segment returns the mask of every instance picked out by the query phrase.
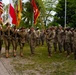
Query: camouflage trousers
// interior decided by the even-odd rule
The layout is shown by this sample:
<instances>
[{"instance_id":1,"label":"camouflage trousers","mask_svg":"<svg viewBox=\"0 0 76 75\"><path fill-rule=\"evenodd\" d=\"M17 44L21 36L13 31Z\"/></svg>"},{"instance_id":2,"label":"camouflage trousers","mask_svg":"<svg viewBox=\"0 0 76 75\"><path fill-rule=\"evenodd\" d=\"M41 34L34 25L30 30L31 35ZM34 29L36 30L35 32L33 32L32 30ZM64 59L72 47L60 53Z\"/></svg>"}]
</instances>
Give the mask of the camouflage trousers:
<instances>
[{"instance_id":1,"label":"camouflage trousers","mask_svg":"<svg viewBox=\"0 0 76 75\"><path fill-rule=\"evenodd\" d=\"M24 44L26 44L19 39L18 41L20 48L20 56L23 57L23 52Z\"/></svg>"},{"instance_id":2,"label":"camouflage trousers","mask_svg":"<svg viewBox=\"0 0 76 75\"><path fill-rule=\"evenodd\" d=\"M63 43L64 42L58 42L58 48L60 53L62 53Z\"/></svg>"},{"instance_id":3,"label":"camouflage trousers","mask_svg":"<svg viewBox=\"0 0 76 75\"><path fill-rule=\"evenodd\" d=\"M76 42L74 42L73 45L74 57L75 60L76 58Z\"/></svg>"},{"instance_id":4,"label":"camouflage trousers","mask_svg":"<svg viewBox=\"0 0 76 75\"><path fill-rule=\"evenodd\" d=\"M3 40L0 40L0 54L1 52L3 42Z\"/></svg>"},{"instance_id":5,"label":"camouflage trousers","mask_svg":"<svg viewBox=\"0 0 76 75\"><path fill-rule=\"evenodd\" d=\"M6 57L10 56L9 55L9 50L11 42L11 40L6 38L4 41L5 47L5 49Z\"/></svg>"},{"instance_id":6,"label":"camouflage trousers","mask_svg":"<svg viewBox=\"0 0 76 75\"><path fill-rule=\"evenodd\" d=\"M55 53L57 50L57 42L55 41L53 43Z\"/></svg>"},{"instance_id":7,"label":"camouflage trousers","mask_svg":"<svg viewBox=\"0 0 76 75\"><path fill-rule=\"evenodd\" d=\"M15 58L16 54L17 47L18 41L18 39L14 39L16 38L12 39L12 43L13 49L13 55Z\"/></svg>"},{"instance_id":8,"label":"camouflage trousers","mask_svg":"<svg viewBox=\"0 0 76 75\"><path fill-rule=\"evenodd\" d=\"M70 44L70 42L66 42L65 44L66 44L65 48L67 52L67 55L69 55L71 51Z\"/></svg>"},{"instance_id":9,"label":"camouflage trousers","mask_svg":"<svg viewBox=\"0 0 76 75\"><path fill-rule=\"evenodd\" d=\"M50 42L47 42L48 54L48 56L51 56L52 52L51 54L53 44L52 41L48 41Z\"/></svg>"},{"instance_id":10,"label":"camouflage trousers","mask_svg":"<svg viewBox=\"0 0 76 75\"><path fill-rule=\"evenodd\" d=\"M33 40L34 41L30 41L30 46L31 54L34 54L35 46L36 46L36 42Z\"/></svg>"}]
</instances>

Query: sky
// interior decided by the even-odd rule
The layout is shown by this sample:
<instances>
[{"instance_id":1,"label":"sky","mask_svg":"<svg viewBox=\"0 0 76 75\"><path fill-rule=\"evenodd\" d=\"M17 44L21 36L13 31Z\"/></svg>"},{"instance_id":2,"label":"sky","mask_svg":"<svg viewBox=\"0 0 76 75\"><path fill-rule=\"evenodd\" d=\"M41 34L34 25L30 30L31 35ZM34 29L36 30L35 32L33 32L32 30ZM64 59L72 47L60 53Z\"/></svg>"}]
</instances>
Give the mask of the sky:
<instances>
[{"instance_id":1,"label":"sky","mask_svg":"<svg viewBox=\"0 0 76 75\"><path fill-rule=\"evenodd\" d=\"M5 5L9 4L9 0L2 0ZM27 2L29 0L23 0L23 2Z\"/></svg>"}]
</instances>

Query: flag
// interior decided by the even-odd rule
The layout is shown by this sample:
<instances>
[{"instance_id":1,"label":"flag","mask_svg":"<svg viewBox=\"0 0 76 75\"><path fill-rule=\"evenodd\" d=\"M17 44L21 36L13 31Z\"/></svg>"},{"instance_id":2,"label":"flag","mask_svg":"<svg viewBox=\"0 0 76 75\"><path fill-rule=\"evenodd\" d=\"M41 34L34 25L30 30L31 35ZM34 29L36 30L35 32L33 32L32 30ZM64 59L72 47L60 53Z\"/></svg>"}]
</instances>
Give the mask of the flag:
<instances>
[{"instance_id":1,"label":"flag","mask_svg":"<svg viewBox=\"0 0 76 75\"><path fill-rule=\"evenodd\" d=\"M0 24L3 20L2 19L3 8L3 5L2 0L0 0Z\"/></svg>"},{"instance_id":2,"label":"flag","mask_svg":"<svg viewBox=\"0 0 76 75\"><path fill-rule=\"evenodd\" d=\"M38 17L40 13L37 6L35 2L35 0L32 0L31 3L33 8L34 16L34 24L36 24Z\"/></svg>"},{"instance_id":3,"label":"flag","mask_svg":"<svg viewBox=\"0 0 76 75\"><path fill-rule=\"evenodd\" d=\"M10 1L9 8L9 17L10 23L15 24L16 26L17 22L16 15L14 7L13 2L12 0L8 0Z\"/></svg>"},{"instance_id":4,"label":"flag","mask_svg":"<svg viewBox=\"0 0 76 75\"><path fill-rule=\"evenodd\" d=\"M21 21L21 17L22 7L22 0L18 0L17 3L17 8L16 9L17 13L16 11L17 17L17 24L19 25Z\"/></svg>"},{"instance_id":5,"label":"flag","mask_svg":"<svg viewBox=\"0 0 76 75\"><path fill-rule=\"evenodd\" d=\"M3 5L2 0L0 0L0 16L3 12Z\"/></svg>"}]
</instances>

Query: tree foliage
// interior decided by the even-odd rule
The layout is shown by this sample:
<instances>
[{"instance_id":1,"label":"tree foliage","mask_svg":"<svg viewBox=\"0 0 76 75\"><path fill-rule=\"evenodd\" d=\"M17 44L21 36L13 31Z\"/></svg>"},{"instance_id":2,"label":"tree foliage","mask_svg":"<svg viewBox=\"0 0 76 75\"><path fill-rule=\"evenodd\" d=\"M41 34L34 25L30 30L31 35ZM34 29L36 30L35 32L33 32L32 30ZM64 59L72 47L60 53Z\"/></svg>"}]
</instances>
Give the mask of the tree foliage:
<instances>
[{"instance_id":1,"label":"tree foliage","mask_svg":"<svg viewBox=\"0 0 76 75\"><path fill-rule=\"evenodd\" d=\"M22 18L22 24L27 27L31 27L32 26L33 18L33 9L31 4L31 0L27 1L29 2L23 3L23 5ZM41 0L35 0L37 6L40 12L41 19L42 18L44 18L45 14L45 6L43 5L43 1ZM38 20L39 23L41 21ZM37 24L39 25L40 23ZM43 12L44 12L44 13L43 14Z\"/></svg>"},{"instance_id":2,"label":"tree foliage","mask_svg":"<svg viewBox=\"0 0 76 75\"><path fill-rule=\"evenodd\" d=\"M66 16L67 14L66 18L66 22L67 26L76 27L75 23L76 21L76 17L75 19L76 15L76 0L66 0L66 5L67 3L66 10ZM56 11L55 9L56 13L56 14L54 18L54 22L62 25L63 27L64 25L64 23L65 19L64 21L65 17L64 19L65 15L65 0L59 0L59 2L56 7Z\"/></svg>"}]
</instances>

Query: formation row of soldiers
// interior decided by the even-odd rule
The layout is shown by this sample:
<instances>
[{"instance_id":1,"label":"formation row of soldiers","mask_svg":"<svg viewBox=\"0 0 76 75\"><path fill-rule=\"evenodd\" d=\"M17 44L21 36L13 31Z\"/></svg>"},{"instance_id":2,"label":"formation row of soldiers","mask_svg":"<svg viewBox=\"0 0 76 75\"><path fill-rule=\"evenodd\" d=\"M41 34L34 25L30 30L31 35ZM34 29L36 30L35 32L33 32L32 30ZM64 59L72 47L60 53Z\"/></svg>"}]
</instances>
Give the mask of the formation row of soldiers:
<instances>
[{"instance_id":1,"label":"formation row of soldiers","mask_svg":"<svg viewBox=\"0 0 76 75\"><path fill-rule=\"evenodd\" d=\"M66 56L69 57L70 54L73 53L74 53L74 57L76 60L76 29L68 27L66 28L64 28L61 26L58 27L50 27L50 28L46 30L47 34L46 38L47 42L48 50L49 56L51 56L52 44L54 46L54 50L56 53L57 49L58 49L61 54L63 50L65 52L66 50L67 54Z\"/></svg>"},{"instance_id":2,"label":"formation row of soldiers","mask_svg":"<svg viewBox=\"0 0 76 75\"><path fill-rule=\"evenodd\" d=\"M40 43L41 40L43 46L44 44L45 39L46 41L48 53L48 56L51 56L52 54L52 50L54 46L54 52L57 52L58 49L61 54L63 51L67 53L66 55L68 58L71 53L74 54L74 58L76 59L76 29L68 27L66 28L61 27L63 26L55 27L57 26L53 26L45 30L41 30L41 31L37 29L37 30L34 31L33 29L34 33L35 35L36 33L35 37L36 35L36 45L41 44ZM32 43L35 42L35 39L34 39ZM35 45L31 45L34 46L35 46Z\"/></svg>"},{"instance_id":3,"label":"formation row of soldiers","mask_svg":"<svg viewBox=\"0 0 76 75\"><path fill-rule=\"evenodd\" d=\"M41 41L42 46L43 44L44 46L44 41L46 42L47 46L48 55L51 56L52 54L52 47L54 47L54 49L55 53L58 49L61 54L63 50L64 51L68 52L67 53L67 56L71 55L70 54L70 53L74 53L74 57L76 60L76 29L70 28L69 27L65 28L61 27L62 26L56 27L53 26L49 28L44 30L45 29L40 30L38 28L36 29L35 30L32 26L30 29L26 29L24 28L18 29L15 27L11 28L9 23L7 23L7 27L5 29L0 26L0 54L1 52L1 51L3 43L4 43L5 47L5 55L8 59L9 55L9 52L10 44L12 44L13 50L13 54L14 58L16 55L17 47L19 44L20 50L20 56L23 56L23 51L24 45L27 41L29 43L31 54L34 54L35 48L35 47L39 45Z\"/></svg>"},{"instance_id":4,"label":"formation row of soldiers","mask_svg":"<svg viewBox=\"0 0 76 75\"><path fill-rule=\"evenodd\" d=\"M0 53L1 53L3 42L5 46L4 45L5 49L5 55L7 59L9 56L9 52L10 46L12 43L13 51L13 56L15 57L16 56L16 52L18 44L19 44L20 48L20 55L23 56L23 47L25 43L25 37L26 35L24 29L22 29L18 31L19 30L15 27L11 28L9 23L7 23L6 26L6 28L3 28L0 24Z\"/></svg>"}]
</instances>

